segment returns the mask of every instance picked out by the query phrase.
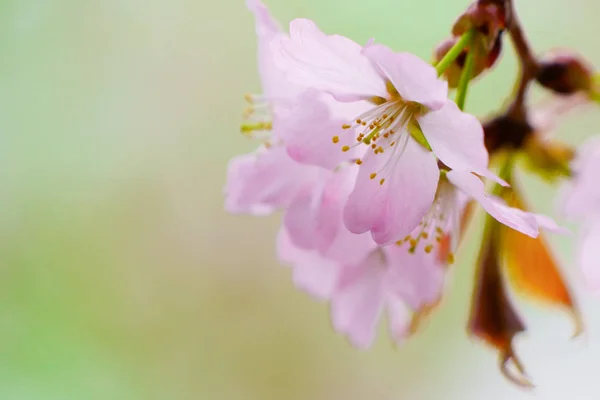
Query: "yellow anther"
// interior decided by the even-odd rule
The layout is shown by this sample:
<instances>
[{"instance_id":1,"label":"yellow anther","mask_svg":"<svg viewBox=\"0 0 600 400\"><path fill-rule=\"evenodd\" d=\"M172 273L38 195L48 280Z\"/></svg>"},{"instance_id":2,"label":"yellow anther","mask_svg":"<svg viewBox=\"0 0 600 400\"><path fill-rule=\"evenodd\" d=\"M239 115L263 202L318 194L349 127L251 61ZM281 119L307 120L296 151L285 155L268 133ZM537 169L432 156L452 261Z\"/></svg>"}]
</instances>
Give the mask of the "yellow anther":
<instances>
[{"instance_id":1,"label":"yellow anther","mask_svg":"<svg viewBox=\"0 0 600 400\"><path fill-rule=\"evenodd\" d=\"M433 249L433 245L430 244L430 245L425 246L424 250L427 254L431 253L432 249Z\"/></svg>"},{"instance_id":2,"label":"yellow anther","mask_svg":"<svg viewBox=\"0 0 600 400\"><path fill-rule=\"evenodd\" d=\"M405 242L409 241L411 238L411 237L412 236L408 235L402 240Z\"/></svg>"},{"instance_id":3,"label":"yellow anther","mask_svg":"<svg viewBox=\"0 0 600 400\"><path fill-rule=\"evenodd\" d=\"M374 149L378 146L374 143L372 145L371 143L371 148Z\"/></svg>"},{"instance_id":4,"label":"yellow anther","mask_svg":"<svg viewBox=\"0 0 600 400\"><path fill-rule=\"evenodd\" d=\"M441 227L436 227L436 232L441 235L443 234L443 231Z\"/></svg>"},{"instance_id":5,"label":"yellow anther","mask_svg":"<svg viewBox=\"0 0 600 400\"><path fill-rule=\"evenodd\" d=\"M397 240L395 244L399 246L401 246L403 243L403 241L401 240Z\"/></svg>"},{"instance_id":6,"label":"yellow anther","mask_svg":"<svg viewBox=\"0 0 600 400\"><path fill-rule=\"evenodd\" d=\"M410 243L411 247L416 247L418 243L418 241L416 239L412 238L411 240L410 238Z\"/></svg>"},{"instance_id":7,"label":"yellow anther","mask_svg":"<svg viewBox=\"0 0 600 400\"><path fill-rule=\"evenodd\" d=\"M370 175L370 179L376 179L374 178L378 175L375 173L371 173Z\"/></svg>"},{"instance_id":8,"label":"yellow anther","mask_svg":"<svg viewBox=\"0 0 600 400\"><path fill-rule=\"evenodd\" d=\"M390 147L392 147L397 143L394 141L390 143Z\"/></svg>"},{"instance_id":9,"label":"yellow anther","mask_svg":"<svg viewBox=\"0 0 600 400\"><path fill-rule=\"evenodd\" d=\"M427 232L423 232L422 231L421 236L423 239L428 239L429 236Z\"/></svg>"},{"instance_id":10,"label":"yellow anther","mask_svg":"<svg viewBox=\"0 0 600 400\"><path fill-rule=\"evenodd\" d=\"M357 119L356 122L357 124L361 124L362 123L361 119Z\"/></svg>"},{"instance_id":11,"label":"yellow anther","mask_svg":"<svg viewBox=\"0 0 600 400\"><path fill-rule=\"evenodd\" d=\"M338 143L339 141L339 136L335 136L332 138L332 142L334 143Z\"/></svg>"},{"instance_id":12,"label":"yellow anther","mask_svg":"<svg viewBox=\"0 0 600 400\"><path fill-rule=\"evenodd\" d=\"M384 151L384 150L380 145L377 149L379 153L383 153Z\"/></svg>"},{"instance_id":13,"label":"yellow anther","mask_svg":"<svg viewBox=\"0 0 600 400\"><path fill-rule=\"evenodd\" d=\"M364 120L363 122L362 120L361 125L366 126L366 122Z\"/></svg>"},{"instance_id":14,"label":"yellow anther","mask_svg":"<svg viewBox=\"0 0 600 400\"><path fill-rule=\"evenodd\" d=\"M344 152L347 152L350 148L350 147L346 145L342 147L342 151Z\"/></svg>"},{"instance_id":15,"label":"yellow anther","mask_svg":"<svg viewBox=\"0 0 600 400\"><path fill-rule=\"evenodd\" d=\"M342 127L344 129L350 129L351 127L351 125L347 124L343 124Z\"/></svg>"},{"instance_id":16,"label":"yellow anther","mask_svg":"<svg viewBox=\"0 0 600 400\"><path fill-rule=\"evenodd\" d=\"M385 181L385 180L383 177L380 181L380 185L383 185Z\"/></svg>"},{"instance_id":17,"label":"yellow anther","mask_svg":"<svg viewBox=\"0 0 600 400\"><path fill-rule=\"evenodd\" d=\"M354 162L358 165L361 165L362 164L362 160L360 159L358 159Z\"/></svg>"},{"instance_id":18,"label":"yellow anther","mask_svg":"<svg viewBox=\"0 0 600 400\"><path fill-rule=\"evenodd\" d=\"M454 254L453 253L449 253L447 259L448 264L453 264L455 260Z\"/></svg>"}]
</instances>

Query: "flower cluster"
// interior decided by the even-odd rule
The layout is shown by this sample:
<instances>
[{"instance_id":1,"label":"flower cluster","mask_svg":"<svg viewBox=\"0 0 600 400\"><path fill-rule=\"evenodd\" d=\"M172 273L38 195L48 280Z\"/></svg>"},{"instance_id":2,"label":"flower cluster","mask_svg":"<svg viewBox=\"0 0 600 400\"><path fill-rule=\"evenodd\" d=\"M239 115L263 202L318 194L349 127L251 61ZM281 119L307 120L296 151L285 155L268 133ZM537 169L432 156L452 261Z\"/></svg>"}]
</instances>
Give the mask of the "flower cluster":
<instances>
[{"instance_id":1,"label":"flower cluster","mask_svg":"<svg viewBox=\"0 0 600 400\"><path fill-rule=\"evenodd\" d=\"M450 38L437 48L433 65L408 52L397 52L372 40L363 46L344 36L324 34L312 20L296 19L283 31L260 0L246 0L255 19L262 94L245 96L249 104L241 132L262 142L255 152L232 159L228 168L225 208L232 213L264 215L280 210L284 215L277 239L277 253L282 262L292 267L295 286L330 304L333 327L358 348L368 348L374 340L377 324L385 310L392 339L400 343L412 334L442 300L449 269L476 203L487 213L470 324L471 333L499 349L504 373L517 383L528 384L523 368L512 349L512 337L526 328L507 299L500 265L507 265L511 282L522 292L569 308L577 316L575 303L539 231L564 232L551 218L528 211L514 172L520 154L530 169L554 178L572 177L564 209L573 216L586 217L600 211L600 192L592 174L600 163L600 144L590 145L570 166L574 151L541 136L560 114L595 97L590 71L564 54L545 63L537 61L529 51L510 2L477 1L456 21ZM469 84L498 60L504 31L508 31L523 59L523 73L513 102L505 112L485 122L463 111ZM562 109L541 116L536 122L524 103L526 88L535 79L558 94L571 96ZM588 221L589 229L582 246L582 263L591 283L600 290L600 270L596 271L593 246L600 237L600 216ZM520 373L517 377L505 367L510 360ZM454 87L457 93L454 100L448 96Z\"/></svg>"}]
</instances>

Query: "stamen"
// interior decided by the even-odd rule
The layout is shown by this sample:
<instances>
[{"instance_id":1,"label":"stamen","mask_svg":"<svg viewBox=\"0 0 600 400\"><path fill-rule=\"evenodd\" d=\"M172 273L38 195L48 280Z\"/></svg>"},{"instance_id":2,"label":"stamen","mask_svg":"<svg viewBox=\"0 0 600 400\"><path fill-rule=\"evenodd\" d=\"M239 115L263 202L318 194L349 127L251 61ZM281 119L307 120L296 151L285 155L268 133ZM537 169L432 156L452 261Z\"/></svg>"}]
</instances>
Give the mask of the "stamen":
<instances>
[{"instance_id":1,"label":"stamen","mask_svg":"<svg viewBox=\"0 0 600 400\"><path fill-rule=\"evenodd\" d=\"M339 136L333 136L332 141L335 144L339 142Z\"/></svg>"},{"instance_id":2,"label":"stamen","mask_svg":"<svg viewBox=\"0 0 600 400\"><path fill-rule=\"evenodd\" d=\"M350 149L350 147L346 145L342 147L342 151L345 152L349 151Z\"/></svg>"}]
</instances>

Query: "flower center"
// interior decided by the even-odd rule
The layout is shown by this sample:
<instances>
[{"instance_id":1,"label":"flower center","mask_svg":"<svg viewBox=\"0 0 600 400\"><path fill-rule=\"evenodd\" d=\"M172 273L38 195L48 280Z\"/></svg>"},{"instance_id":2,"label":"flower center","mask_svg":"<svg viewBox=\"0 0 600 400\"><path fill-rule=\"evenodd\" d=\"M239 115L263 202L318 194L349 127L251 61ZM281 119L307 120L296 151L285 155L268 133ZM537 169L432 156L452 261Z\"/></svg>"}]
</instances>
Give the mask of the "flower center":
<instances>
[{"instance_id":1,"label":"flower center","mask_svg":"<svg viewBox=\"0 0 600 400\"><path fill-rule=\"evenodd\" d=\"M407 141L412 134L411 126L416 124L416 116L424 110L420 104L404 101L389 81L386 86L389 94L388 99L378 97L371 100L375 105L349 123L343 124L342 128L347 131L356 134L356 142L353 146L345 145L340 149L345 152L357 146L364 145L369 147L369 151L376 155L386 154L387 160L379 171L373 171L370 176L374 180L384 169L391 170L390 166L397 161L405 149ZM339 136L334 136L331 141L335 144L340 141ZM380 176L379 182L382 186L386 179ZM359 158L355 162L359 165L363 164L363 160Z\"/></svg>"},{"instance_id":2,"label":"flower center","mask_svg":"<svg viewBox=\"0 0 600 400\"><path fill-rule=\"evenodd\" d=\"M403 239L396 242L396 245L401 246L406 245L409 253L413 254L417 251L422 250L429 254L435 249L438 253L438 258L440 262L451 264L454 262L454 252L457 246L459 236L461 208L458 197L458 193L454 186L442 176L440 180L434 201L431 207L417 228Z\"/></svg>"}]
</instances>

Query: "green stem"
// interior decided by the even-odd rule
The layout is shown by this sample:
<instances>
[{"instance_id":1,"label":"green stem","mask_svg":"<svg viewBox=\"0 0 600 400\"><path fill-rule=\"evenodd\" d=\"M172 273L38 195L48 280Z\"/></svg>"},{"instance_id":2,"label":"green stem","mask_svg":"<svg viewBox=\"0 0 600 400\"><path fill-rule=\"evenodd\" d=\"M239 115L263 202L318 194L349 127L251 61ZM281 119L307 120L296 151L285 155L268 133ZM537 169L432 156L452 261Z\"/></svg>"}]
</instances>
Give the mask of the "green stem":
<instances>
[{"instance_id":1,"label":"green stem","mask_svg":"<svg viewBox=\"0 0 600 400\"><path fill-rule=\"evenodd\" d=\"M472 47L468 52L466 58L464 67L458 83L455 101L460 110L464 110L465 102L469 84L473 74L474 64L474 50Z\"/></svg>"},{"instance_id":2,"label":"green stem","mask_svg":"<svg viewBox=\"0 0 600 400\"><path fill-rule=\"evenodd\" d=\"M458 41L454 45L435 66L438 76L442 75L446 70L456 59L461 53L464 49L467 44L471 42L476 32L472 29L462 35Z\"/></svg>"}]
</instances>

